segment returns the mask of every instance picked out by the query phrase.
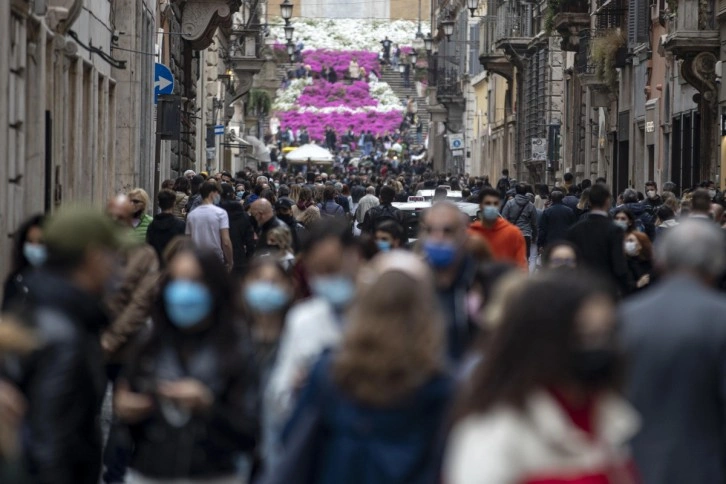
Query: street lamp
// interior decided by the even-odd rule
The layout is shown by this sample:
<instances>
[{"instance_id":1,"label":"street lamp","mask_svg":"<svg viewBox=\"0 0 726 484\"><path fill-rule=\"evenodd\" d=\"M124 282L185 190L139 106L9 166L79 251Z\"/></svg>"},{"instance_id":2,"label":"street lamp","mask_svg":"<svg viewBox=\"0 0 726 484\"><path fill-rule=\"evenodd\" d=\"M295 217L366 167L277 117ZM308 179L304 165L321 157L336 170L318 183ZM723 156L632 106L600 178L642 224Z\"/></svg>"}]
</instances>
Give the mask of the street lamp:
<instances>
[{"instance_id":1,"label":"street lamp","mask_svg":"<svg viewBox=\"0 0 726 484\"><path fill-rule=\"evenodd\" d=\"M288 55L292 56L295 52L295 47L294 43L290 40L287 41L286 47Z\"/></svg>"},{"instance_id":2,"label":"street lamp","mask_svg":"<svg viewBox=\"0 0 726 484\"><path fill-rule=\"evenodd\" d=\"M280 8L281 16L284 20L288 20L292 17L293 11L293 4L289 2L291 1L289 0L284 0L282 4L280 4Z\"/></svg>"},{"instance_id":3,"label":"street lamp","mask_svg":"<svg viewBox=\"0 0 726 484\"><path fill-rule=\"evenodd\" d=\"M470 11L472 17L473 16L479 5L479 0L467 0L467 7Z\"/></svg>"},{"instance_id":4,"label":"street lamp","mask_svg":"<svg viewBox=\"0 0 726 484\"><path fill-rule=\"evenodd\" d=\"M433 46L433 39L431 34L430 31L424 39L424 43L425 49L429 54L432 50Z\"/></svg>"},{"instance_id":5,"label":"street lamp","mask_svg":"<svg viewBox=\"0 0 726 484\"><path fill-rule=\"evenodd\" d=\"M409 56L409 58L412 65L415 65L417 61L417 55L415 51L415 50L410 53Z\"/></svg>"},{"instance_id":6,"label":"street lamp","mask_svg":"<svg viewBox=\"0 0 726 484\"><path fill-rule=\"evenodd\" d=\"M441 26L443 27L444 33L446 36L448 40L454 32L454 28L455 24L453 20L449 19L441 22Z\"/></svg>"},{"instance_id":7,"label":"street lamp","mask_svg":"<svg viewBox=\"0 0 726 484\"><path fill-rule=\"evenodd\" d=\"M405 71L405 65L400 63L398 67L399 73L403 74Z\"/></svg>"},{"instance_id":8,"label":"street lamp","mask_svg":"<svg viewBox=\"0 0 726 484\"><path fill-rule=\"evenodd\" d=\"M294 28L295 27L288 23L284 26L284 31L285 39L289 41L293 39ZM290 21L285 21L288 22Z\"/></svg>"}]
</instances>

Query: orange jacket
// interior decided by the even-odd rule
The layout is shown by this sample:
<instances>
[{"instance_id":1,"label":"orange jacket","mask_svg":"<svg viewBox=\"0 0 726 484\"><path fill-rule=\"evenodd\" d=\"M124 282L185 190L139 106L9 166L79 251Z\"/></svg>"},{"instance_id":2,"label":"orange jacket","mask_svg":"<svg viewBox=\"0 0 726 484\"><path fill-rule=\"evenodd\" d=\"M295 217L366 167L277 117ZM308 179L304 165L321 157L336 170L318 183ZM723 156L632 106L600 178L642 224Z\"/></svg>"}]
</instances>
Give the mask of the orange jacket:
<instances>
[{"instance_id":1,"label":"orange jacket","mask_svg":"<svg viewBox=\"0 0 726 484\"><path fill-rule=\"evenodd\" d=\"M489 244L495 260L504 261L509 261L515 263L524 269L528 269L528 258L526 254L526 245L525 240L520 230L514 225L507 221L503 217L499 217L492 227L488 228L483 225L481 221L477 221L471 224L469 228L469 234L476 236L483 237Z\"/></svg>"}]
</instances>

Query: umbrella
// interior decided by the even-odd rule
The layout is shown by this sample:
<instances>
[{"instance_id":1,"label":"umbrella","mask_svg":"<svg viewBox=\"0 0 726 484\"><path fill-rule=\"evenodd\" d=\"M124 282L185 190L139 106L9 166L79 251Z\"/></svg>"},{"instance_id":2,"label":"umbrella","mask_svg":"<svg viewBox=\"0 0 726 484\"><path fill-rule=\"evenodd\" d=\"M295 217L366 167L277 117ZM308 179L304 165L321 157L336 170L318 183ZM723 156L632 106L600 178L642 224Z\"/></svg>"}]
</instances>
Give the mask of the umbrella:
<instances>
[{"instance_id":1,"label":"umbrella","mask_svg":"<svg viewBox=\"0 0 726 484\"><path fill-rule=\"evenodd\" d=\"M334 157L328 150L314 144L306 144L291 152L286 155L288 162L295 164L302 164L307 163L308 160L318 164L332 164Z\"/></svg>"},{"instance_id":2,"label":"umbrella","mask_svg":"<svg viewBox=\"0 0 726 484\"><path fill-rule=\"evenodd\" d=\"M395 143L391 148L391 150L400 153L403 151L403 147L398 143Z\"/></svg>"}]
</instances>

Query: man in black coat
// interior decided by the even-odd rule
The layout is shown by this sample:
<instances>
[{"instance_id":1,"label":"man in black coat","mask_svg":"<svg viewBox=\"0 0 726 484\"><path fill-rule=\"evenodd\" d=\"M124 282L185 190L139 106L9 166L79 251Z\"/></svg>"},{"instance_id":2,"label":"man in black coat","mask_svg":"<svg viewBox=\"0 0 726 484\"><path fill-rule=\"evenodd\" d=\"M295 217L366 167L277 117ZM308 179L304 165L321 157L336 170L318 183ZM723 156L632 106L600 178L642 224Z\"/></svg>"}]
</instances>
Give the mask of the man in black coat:
<instances>
[{"instance_id":1,"label":"man in black coat","mask_svg":"<svg viewBox=\"0 0 726 484\"><path fill-rule=\"evenodd\" d=\"M610 191L605 185L596 184L591 187L590 196L591 211L588 217L571 227L567 234L567 239L578 247L583 259L583 265L596 273L608 278L619 288L621 295L627 294L631 285L629 281L629 274L623 246L624 232L612 222L608 213L612 198Z\"/></svg>"},{"instance_id":2,"label":"man in black coat","mask_svg":"<svg viewBox=\"0 0 726 484\"><path fill-rule=\"evenodd\" d=\"M562 191L554 190L550 196L552 204L549 208L545 209L541 217L540 222L538 236L538 246L540 250L544 249L547 245L558 240L565 239L569 228L578 221L573 210L562 203L564 195Z\"/></svg>"},{"instance_id":3,"label":"man in black coat","mask_svg":"<svg viewBox=\"0 0 726 484\"><path fill-rule=\"evenodd\" d=\"M22 366L18 380L28 402L26 424L27 436L24 451L33 484L98 484L100 475L102 448L99 415L106 388L106 378L100 331L109 323L100 303L103 293L116 268L116 251L124 242L120 229L111 219L92 209L74 209L61 212L53 217L44 229L44 241L49 255L44 269L33 275L28 284L32 289L24 319L34 330L41 345Z\"/></svg>"},{"instance_id":4,"label":"man in black coat","mask_svg":"<svg viewBox=\"0 0 726 484\"><path fill-rule=\"evenodd\" d=\"M146 236L146 242L154 248L160 260L163 260L163 252L170 241L175 237L180 235L184 235L186 226L185 222L175 217L173 213L173 209L176 198L175 192L168 190L161 190L158 195L158 202L161 213L154 216L154 220L149 225Z\"/></svg>"},{"instance_id":5,"label":"man in black coat","mask_svg":"<svg viewBox=\"0 0 726 484\"><path fill-rule=\"evenodd\" d=\"M236 274L243 274L246 269L248 262L252 259L255 249L255 232L251 221L244 208L242 202L237 200L235 195L234 188L230 185L222 184L222 200L219 206L227 212L230 226L229 233L232 244L234 265L231 271Z\"/></svg>"}]
</instances>

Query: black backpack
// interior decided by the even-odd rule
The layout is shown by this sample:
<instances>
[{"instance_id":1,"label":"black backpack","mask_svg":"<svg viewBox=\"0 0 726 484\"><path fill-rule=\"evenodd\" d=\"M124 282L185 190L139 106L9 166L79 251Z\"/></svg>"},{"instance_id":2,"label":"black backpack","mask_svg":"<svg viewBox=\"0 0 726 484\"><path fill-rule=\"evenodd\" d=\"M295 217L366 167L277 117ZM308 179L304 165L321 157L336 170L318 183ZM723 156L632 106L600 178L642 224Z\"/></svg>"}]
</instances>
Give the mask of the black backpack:
<instances>
[{"instance_id":1,"label":"black backpack","mask_svg":"<svg viewBox=\"0 0 726 484\"><path fill-rule=\"evenodd\" d=\"M403 226L403 217L400 210L390 205L380 205L370 209L371 215L371 220L374 232L379 225L386 221L391 220L402 226Z\"/></svg>"}]
</instances>

